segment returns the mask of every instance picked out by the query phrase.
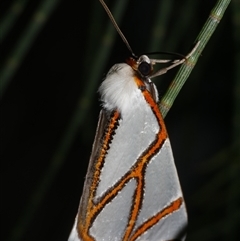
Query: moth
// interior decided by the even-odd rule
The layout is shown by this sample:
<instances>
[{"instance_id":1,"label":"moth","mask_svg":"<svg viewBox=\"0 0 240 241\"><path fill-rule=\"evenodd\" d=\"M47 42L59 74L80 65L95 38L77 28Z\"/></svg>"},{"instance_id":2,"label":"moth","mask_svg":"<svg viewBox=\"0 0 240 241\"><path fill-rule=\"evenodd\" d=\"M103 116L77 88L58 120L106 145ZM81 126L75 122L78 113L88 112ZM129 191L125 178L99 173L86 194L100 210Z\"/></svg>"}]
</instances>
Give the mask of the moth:
<instances>
[{"instance_id":1,"label":"moth","mask_svg":"<svg viewBox=\"0 0 240 241\"><path fill-rule=\"evenodd\" d=\"M183 63L195 49L184 58L175 61L150 59L147 55L135 56L134 54L124 63L115 64L107 74L99 89L102 105L93 146L78 212L74 225L68 240L73 241L158 241L184 240L187 223L187 215L186 208L174 161L171 147L164 121L158 106L159 101L157 88L150 78L163 74L172 68ZM110 11L103 0L100 0L118 32L131 52L131 48L115 21ZM153 67L156 63L171 62L169 66L154 72Z\"/></svg>"}]
</instances>

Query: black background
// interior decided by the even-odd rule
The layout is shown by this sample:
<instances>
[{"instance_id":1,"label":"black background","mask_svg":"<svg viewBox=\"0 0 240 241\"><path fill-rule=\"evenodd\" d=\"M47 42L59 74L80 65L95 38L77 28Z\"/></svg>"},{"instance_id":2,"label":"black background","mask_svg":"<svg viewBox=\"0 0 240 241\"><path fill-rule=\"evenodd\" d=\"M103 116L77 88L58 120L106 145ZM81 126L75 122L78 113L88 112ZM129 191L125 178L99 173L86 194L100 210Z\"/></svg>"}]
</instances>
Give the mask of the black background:
<instances>
[{"instance_id":1,"label":"black background","mask_svg":"<svg viewBox=\"0 0 240 241\"><path fill-rule=\"evenodd\" d=\"M66 240L72 227L77 210L100 109L98 98L97 89L107 71L114 63L123 62L129 53L119 36L115 37L113 45L109 44L105 34L110 21L100 4L97 0L85 1L63 1L56 1L55 6L34 38L27 46L24 56L20 59L18 68L11 70L11 76L5 90L1 94L1 239L18 241L27 240ZM165 120L171 141L180 180L188 209L189 219L188 240L237 240L237 220L239 216L239 204L236 200L239 195L237 173L239 169L239 154L235 144L239 139L239 109L239 98L237 94L237 57L240 48L235 44L237 40L234 3L231 4L213 36L205 49L194 70ZM159 14L157 6L166 7L166 1L154 0L129 0L119 25L136 53L155 51L172 51L187 54L216 1L211 0L197 1L167 1L172 4L169 12L163 11L167 16L165 21L157 28L162 37L158 49L151 49L152 29ZM1 74L6 69L6 65L15 48L21 41L22 36L27 36L27 29L32 20L33 15L44 1L28 1L21 13L1 44ZM161 97L176 71L174 70L155 80ZM13 1L0 1L1 20L8 14ZM71 120L77 110L79 114L73 138L67 139L66 135L70 133ZM101 50L105 48L109 51L106 58L99 58ZM94 84L89 83L90 76L97 74ZM116 1L108 1L108 6L113 10ZM95 70L99 65L100 71Z\"/></svg>"}]
</instances>

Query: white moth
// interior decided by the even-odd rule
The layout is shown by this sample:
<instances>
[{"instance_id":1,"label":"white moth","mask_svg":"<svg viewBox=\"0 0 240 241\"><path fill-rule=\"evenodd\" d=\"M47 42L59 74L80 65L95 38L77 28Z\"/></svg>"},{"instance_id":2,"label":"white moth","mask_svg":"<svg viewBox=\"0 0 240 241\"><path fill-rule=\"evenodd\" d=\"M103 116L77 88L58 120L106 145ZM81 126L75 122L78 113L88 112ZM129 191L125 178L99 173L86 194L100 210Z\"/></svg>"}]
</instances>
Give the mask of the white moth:
<instances>
[{"instance_id":1,"label":"white moth","mask_svg":"<svg viewBox=\"0 0 240 241\"><path fill-rule=\"evenodd\" d=\"M131 58L125 63L115 64L109 71L99 90L101 96L102 106L86 178L77 216L68 241L159 241L184 240L187 223L187 213L173 157L170 143L164 122L158 106L158 92L155 85L151 82L150 78L164 73L169 69L184 62L192 53L190 53L185 59L174 61L172 65L153 74L153 64L170 61L153 60L144 55L137 58ZM131 50L129 44L116 24L109 10L104 2L100 0L127 46Z\"/></svg>"}]
</instances>

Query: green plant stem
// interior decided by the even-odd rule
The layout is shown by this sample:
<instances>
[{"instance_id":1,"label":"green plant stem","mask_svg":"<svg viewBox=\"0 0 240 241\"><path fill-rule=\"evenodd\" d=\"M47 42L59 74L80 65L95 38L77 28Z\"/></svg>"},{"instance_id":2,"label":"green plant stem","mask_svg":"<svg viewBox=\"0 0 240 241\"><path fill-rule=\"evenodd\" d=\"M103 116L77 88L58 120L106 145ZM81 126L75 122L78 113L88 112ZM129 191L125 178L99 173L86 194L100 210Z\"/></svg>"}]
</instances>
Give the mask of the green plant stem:
<instances>
[{"instance_id":1,"label":"green plant stem","mask_svg":"<svg viewBox=\"0 0 240 241\"><path fill-rule=\"evenodd\" d=\"M198 47L196 50L188 60L184 62L184 63L179 70L177 74L164 96L161 100L159 107L162 113L163 117L165 117L173 104L176 98L197 62L199 57L216 28L223 16L225 11L230 3L230 0L219 0L215 6L212 10L207 20L202 29L195 42L201 41Z\"/></svg>"}]
</instances>

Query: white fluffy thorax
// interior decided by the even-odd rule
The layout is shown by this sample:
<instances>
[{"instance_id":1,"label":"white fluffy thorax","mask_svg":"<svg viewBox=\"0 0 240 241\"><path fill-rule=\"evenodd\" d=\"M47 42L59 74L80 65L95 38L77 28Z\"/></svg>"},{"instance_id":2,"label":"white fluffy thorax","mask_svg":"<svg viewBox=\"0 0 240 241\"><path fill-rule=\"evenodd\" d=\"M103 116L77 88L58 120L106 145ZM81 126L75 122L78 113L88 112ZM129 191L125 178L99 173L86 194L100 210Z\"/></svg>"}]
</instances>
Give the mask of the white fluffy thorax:
<instances>
[{"instance_id":1,"label":"white fluffy thorax","mask_svg":"<svg viewBox=\"0 0 240 241\"><path fill-rule=\"evenodd\" d=\"M138 87L134 79L136 75L135 71L127 64L123 63L115 64L109 71L105 79L100 86L99 91L101 95L101 99L103 103L103 107L111 111L117 109L122 114L130 111L132 108L140 103L143 97L141 91Z\"/></svg>"}]
</instances>

